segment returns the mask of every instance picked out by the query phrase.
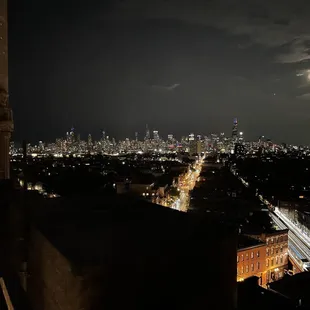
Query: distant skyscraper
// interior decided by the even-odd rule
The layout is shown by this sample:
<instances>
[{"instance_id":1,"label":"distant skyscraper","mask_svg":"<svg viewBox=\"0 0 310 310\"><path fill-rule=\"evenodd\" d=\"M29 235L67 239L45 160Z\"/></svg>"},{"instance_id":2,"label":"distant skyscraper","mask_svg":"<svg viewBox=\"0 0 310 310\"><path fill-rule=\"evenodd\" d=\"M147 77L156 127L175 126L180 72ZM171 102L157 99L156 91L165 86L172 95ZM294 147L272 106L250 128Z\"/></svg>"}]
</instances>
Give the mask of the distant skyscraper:
<instances>
[{"instance_id":1,"label":"distant skyscraper","mask_svg":"<svg viewBox=\"0 0 310 310\"><path fill-rule=\"evenodd\" d=\"M106 136L106 135L105 131L102 131L101 139L104 140L105 140Z\"/></svg>"},{"instance_id":2,"label":"distant skyscraper","mask_svg":"<svg viewBox=\"0 0 310 310\"><path fill-rule=\"evenodd\" d=\"M197 149L197 145L195 140L195 136L192 132L189 136L189 153L190 155L194 155L196 153Z\"/></svg>"},{"instance_id":3,"label":"distant skyscraper","mask_svg":"<svg viewBox=\"0 0 310 310\"><path fill-rule=\"evenodd\" d=\"M168 137L168 141L172 141L173 139L173 134L168 134L168 135L167 139Z\"/></svg>"},{"instance_id":4,"label":"distant skyscraper","mask_svg":"<svg viewBox=\"0 0 310 310\"><path fill-rule=\"evenodd\" d=\"M159 134L157 130L154 130L153 133L153 139L155 140L159 140L160 138L159 139Z\"/></svg>"},{"instance_id":5,"label":"distant skyscraper","mask_svg":"<svg viewBox=\"0 0 310 310\"><path fill-rule=\"evenodd\" d=\"M88 136L88 140L87 141L88 147L91 147L92 145L92 137L90 133Z\"/></svg>"},{"instance_id":6,"label":"distant skyscraper","mask_svg":"<svg viewBox=\"0 0 310 310\"><path fill-rule=\"evenodd\" d=\"M196 153L200 156L202 152L202 141L200 140L199 139L196 143Z\"/></svg>"},{"instance_id":7,"label":"distant skyscraper","mask_svg":"<svg viewBox=\"0 0 310 310\"><path fill-rule=\"evenodd\" d=\"M234 118L232 132L232 139L235 140L237 139L238 135L238 123L237 118Z\"/></svg>"},{"instance_id":8,"label":"distant skyscraper","mask_svg":"<svg viewBox=\"0 0 310 310\"><path fill-rule=\"evenodd\" d=\"M138 141L138 132L135 132L135 140Z\"/></svg>"},{"instance_id":9,"label":"distant skyscraper","mask_svg":"<svg viewBox=\"0 0 310 310\"><path fill-rule=\"evenodd\" d=\"M243 132L239 132L238 142L242 144L244 143L244 133Z\"/></svg>"},{"instance_id":10,"label":"distant skyscraper","mask_svg":"<svg viewBox=\"0 0 310 310\"><path fill-rule=\"evenodd\" d=\"M75 142L75 138L74 129L72 126L69 136L69 141L70 143L74 143Z\"/></svg>"},{"instance_id":11,"label":"distant skyscraper","mask_svg":"<svg viewBox=\"0 0 310 310\"><path fill-rule=\"evenodd\" d=\"M39 141L39 149L41 152L44 151L44 145L43 141Z\"/></svg>"},{"instance_id":12,"label":"distant skyscraper","mask_svg":"<svg viewBox=\"0 0 310 310\"><path fill-rule=\"evenodd\" d=\"M150 131L148 127L148 125L146 125L146 131L145 140L149 140L150 138Z\"/></svg>"}]
</instances>

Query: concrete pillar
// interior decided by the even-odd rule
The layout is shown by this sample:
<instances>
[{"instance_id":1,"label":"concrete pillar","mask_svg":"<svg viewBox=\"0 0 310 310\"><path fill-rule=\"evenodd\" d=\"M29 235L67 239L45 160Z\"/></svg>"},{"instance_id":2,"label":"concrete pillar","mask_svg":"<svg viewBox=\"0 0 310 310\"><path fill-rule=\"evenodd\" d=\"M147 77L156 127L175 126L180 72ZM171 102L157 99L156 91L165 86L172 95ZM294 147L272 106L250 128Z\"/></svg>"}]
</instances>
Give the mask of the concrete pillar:
<instances>
[{"instance_id":1,"label":"concrete pillar","mask_svg":"<svg viewBox=\"0 0 310 310\"><path fill-rule=\"evenodd\" d=\"M7 19L7 0L0 0L0 180L10 178L10 159L9 155L10 143L11 134L13 130L13 122L12 111L9 106L8 97L8 43L7 32L8 28Z\"/></svg>"}]
</instances>

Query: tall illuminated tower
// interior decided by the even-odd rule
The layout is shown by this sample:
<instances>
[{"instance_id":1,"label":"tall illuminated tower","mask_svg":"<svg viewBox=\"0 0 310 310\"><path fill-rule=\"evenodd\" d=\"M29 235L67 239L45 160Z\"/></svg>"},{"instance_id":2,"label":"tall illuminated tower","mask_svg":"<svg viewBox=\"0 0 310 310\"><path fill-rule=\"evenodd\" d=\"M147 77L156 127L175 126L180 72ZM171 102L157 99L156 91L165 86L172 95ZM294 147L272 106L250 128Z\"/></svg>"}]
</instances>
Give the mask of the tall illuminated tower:
<instances>
[{"instance_id":1,"label":"tall illuminated tower","mask_svg":"<svg viewBox=\"0 0 310 310\"><path fill-rule=\"evenodd\" d=\"M238 134L238 123L237 118L234 118L232 132L232 138L233 140L237 140Z\"/></svg>"},{"instance_id":2,"label":"tall illuminated tower","mask_svg":"<svg viewBox=\"0 0 310 310\"><path fill-rule=\"evenodd\" d=\"M157 130L154 130L153 133L153 139L155 140L159 140L160 139L159 134Z\"/></svg>"},{"instance_id":3,"label":"tall illuminated tower","mask_svg":"<svg viewBox=\"0 0 310 310\"><path fill-rule=\"evenodd\" d=\"M8 56L7 27L7 0L0 0L0 180L6 179L10 179L10 160L9 153L11 133L13 132L13 120L12 111L9 106L8 95Z\"/></svg>"},{"instance_id":4,"label":"tall illuminated tower","mask_svg":"<svg viewBox=\"0 0 310 310\"><path fill-rule=\"evenodd\" d=\"M146 125L146 131L145 140L149 140L150 138L150 131L148 127L148 125Z\"/></svg>"}]
</instances>

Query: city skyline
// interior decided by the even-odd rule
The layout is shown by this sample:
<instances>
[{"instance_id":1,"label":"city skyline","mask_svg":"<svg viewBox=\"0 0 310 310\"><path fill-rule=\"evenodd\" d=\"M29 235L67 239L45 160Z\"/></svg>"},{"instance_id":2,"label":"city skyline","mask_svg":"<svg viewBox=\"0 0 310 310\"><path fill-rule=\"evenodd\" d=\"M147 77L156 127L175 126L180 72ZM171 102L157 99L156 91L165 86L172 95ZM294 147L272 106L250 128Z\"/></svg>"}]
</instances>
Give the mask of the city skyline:
<instances>
[{"instance_id":1,"label":"city skyline","mask_svg":"<svg viewBox=\"0 0 310 310\"><path fill-rule=\"evenodd\" d=\"M172 128L178 136L189 130L196 132L226 132L230 130L230 120L237 115L242 121L243 129L251 140L263 134L275 140L309 145L310 141L306 134L310 128L309 81L308 77L309 63L308 36L306 31L309 20L305 14L310 4L298 1L288 4L277 0L248 4L245 0L236 2L210 1L183 1L182 7L175 1L157 1L153 3L138 1L91 1L86 12L83 3L53 1L48 10L44 10L40 1L33 0L26 4L9 3L10 80L10 103L14 111L15 129L13 140L50 140L67 130L67 124L74 124L83 135L105 127L116 137L125 136L127 132L142 131L145 124L159 124L162 132L169 132Z\"/></svg>"},{"instance_id":2,"label":"city skyline","mask_svg":"<svg viewBox=\"0 0 310 310\"><path fill-rule=\"evenodd\" d=\"M72 134L77 138L82 141L82 140L87 141L90 137L95 141L99 141L109 137L110 140L114 139L117 141L124 141L127 139L134 141L135 140L141 141L149 139L151 140L155 139L159 139L167 141L171 139L171 137L176 141L180 141L184 138L189 138L192 134L197 139L211 138L215 135L219 138L226 138L234 140L241 134L242 140L249 141L258 141L262 139L266 141L271 141L276 144L287 144L287 141L278 141L269 136L262 134L253 138L248 133L243 130L242 123L240 128L239 119L235 117L231 122L230 130L225 131L211 132L196 132L192 130L184 131L180 134L176 134L174 130L164 132L160 130L160 127L150 126L146 123L143 130L130 132L122 136L114 136L112 131L106 128L97 129L95 132L87 132L81 133L75 126L67 127L66 131L62 132L59 136L55 136L48 140L41 139L35 140L29 140L25 139L21 141L11 139L18 144L22 144L24 140L26 143L35 144L39 142L50 143L54 142L58 139L65 139ZM303 145L296 143L288 143L292 145ZM307 144L304 144L305 147Z\"/></svg>"}]
</instances>

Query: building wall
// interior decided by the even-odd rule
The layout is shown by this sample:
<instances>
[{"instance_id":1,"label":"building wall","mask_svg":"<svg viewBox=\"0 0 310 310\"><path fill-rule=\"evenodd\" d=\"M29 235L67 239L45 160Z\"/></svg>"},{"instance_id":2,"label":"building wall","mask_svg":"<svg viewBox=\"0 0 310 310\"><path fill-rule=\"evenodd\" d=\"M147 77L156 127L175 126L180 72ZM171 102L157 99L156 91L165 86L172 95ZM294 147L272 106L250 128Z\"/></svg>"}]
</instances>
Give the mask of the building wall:
<instances>
[{"instance_id":1,"label":"building wall","mask_svg":"<svg viewBox=\"0 0 310 310\"><path fill-rule=\"evenodd\" d=\"M266 284L265 276L266 268L265 261L266 263L266 244L263 244L252 247L237 250L237 281L241 281L252 276L257 276L261 278L261 286Z\"/></svg>"},{"instance_id":2,"label":"building wall","mask_svg":"<svg viewBox=\"0 0 310 310\"><path fill-rule=\"evenodd\" d=\"M284 272L288 267L288 230L281 230L271 233L267 234L255 235L250 235L250 237L257 239L265 243L265 254L264 271L262 277L263 278L262 285L266 285L270 282L280 279L284 276Z\"/></svg>"},{"instance_id":3,"label":"building wall","mask_svg":"<svg viewBox=\"0 0 310 310\"><path fill-rule=\"evenodd\" d=\"M76 310L82 309L82 302L83 296L82 291L82 280L73 274L70 264L51 244L37 229L33 228L32 227L30 235L29 253L28 270L29 276L27 285L28 289L27 294L34 310L55 310L59 309Z\"/></svg>"},{"instance_id":4,"label":"building wall","mask_svg":"<svg viewBox=\"0 0 310 310\"><path fill-rule=\"evenodd\" d=\"M282 278L284 275L284 269L287 269L288 261L288 231L282 231L271 234L266 235L266 279L267 283Z\"/></svg>"}]
</instances>

